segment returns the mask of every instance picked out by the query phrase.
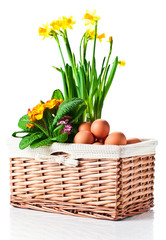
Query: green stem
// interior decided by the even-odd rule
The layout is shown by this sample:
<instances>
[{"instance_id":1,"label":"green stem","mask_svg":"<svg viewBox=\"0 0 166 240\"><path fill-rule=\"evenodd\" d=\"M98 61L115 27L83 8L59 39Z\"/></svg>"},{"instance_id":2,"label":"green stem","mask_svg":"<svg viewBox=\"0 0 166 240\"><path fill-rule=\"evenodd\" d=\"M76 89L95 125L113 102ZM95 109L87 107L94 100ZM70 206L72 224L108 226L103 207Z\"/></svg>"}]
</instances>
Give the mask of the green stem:
<instances>
[{"instance_id":1,"label":"green stem","mask_svg":"<svg viewBox=\"0 0 166 240\"><path fill-rule=\"evenodd\" d=\"M86 55L87 47L88 40L85 38L84 37L83 48L83 64L85 64Z\"/></svg>"},{"instance_id":2,"label":"green stem","mask_svg":"<svg viewBox=\"0 0 166 240\"><path fill-rule=\"evenodd\" d=\"M79 51L80 55L80 59L81 65L83 65L82 60L82 55L81 50L82 44L85 34L84 34L81 39L80 44Z\"/></svg>"},{"instance_id":3,"label":"green stem","mask_svg":"<svg viewBox=\"0 0 166 240\"><path fill-rule=\"evenodd\" d=\"M70 45L68 39L67 32L68 31L64 30L64 38L63 36L65 43L66 47L70 62L72 67L74 78L75 83L76 87L76 89L78 96L80 95L80 91L78 81L79 78L75 64L73 60L73 57Z\"/></svg>"},{"instance_id":4,"label":"green stem","mask_svg":"<svg viewBox=\"0 0 166 240\"><path fill-rule=\"evenodd\" d=\"M94 39L93 52L92 61L92 65L90 79L90 86L92 83L93 76L94 72L95 60L95 52L96 44L97 30L97 21L95 21L95 35Z\"/></svg>"},{"instance_id":5,"label":"green stem","mask_svg":"<svg viewBox=\"0 0 166 240\"><path fill-rule=\"evenodd\" d=\"M104 72L101 83L100 88L100 93L103 88L103 86L105 82L105 77L107 70L108 65L112 51L112 42L110 45L110 50L108 55L106 64Z\"/></svg>"},{"instance_id":6,"label":"green stem","mask_svg":"<svg viewBox=\"0 0 166 240\"><path fill-rule=\"evenodd\" d=\"M69 59L72 65L73 62L72 55L72 53L71 49L68 39L67 32L68 31L64 30L64 39L66 46L67 51L69 58Z\"/></svg>"},{"instance_id":7,"label":"green stem","mask_svg":"<svg viewBox=\"0 0 166 240\"><path fill-rule=\"evenodd\" d=\"M97 118L101 118L101 116L103 105L104 100L103 97L104 92L102 94L102 90L103 91L105 91L106 75L107 69L109 62L112 50L112 41L110 44L110 48L109 53L107 59L106 65L104 71L101 83L99 89L99 97L97 105L98 109L97 110Z\"/></svg>"},{"instance_id":8,"label":"green stem","mask_svg":"<svg viewBox=\"0 0 166 240\"><path fill-rule=\"evenodd\" d=\"M66 66L65 62L61 48L59 40L57 36L58 35L54 35L54 37L58 45L58 46L61 56L63 63L65 69L66 67Z\"/></svg>"},{"instance_id":9,"label":"green stem","mask_svg":"<svg viewBox=\"0 0 166 240\"><path fill-rule=\"evenodd\" d=\"M67 76L67 71L65 62L62 51L59 40L57 35L55 33L54 37L58 45L58 46L62 60L64 66L66 79L68 81L66 81L68 92L68 96L69 94L68 98L70 98L70 93L69 88L70 90L68 75Z\"/></svg>"}]
</instances>

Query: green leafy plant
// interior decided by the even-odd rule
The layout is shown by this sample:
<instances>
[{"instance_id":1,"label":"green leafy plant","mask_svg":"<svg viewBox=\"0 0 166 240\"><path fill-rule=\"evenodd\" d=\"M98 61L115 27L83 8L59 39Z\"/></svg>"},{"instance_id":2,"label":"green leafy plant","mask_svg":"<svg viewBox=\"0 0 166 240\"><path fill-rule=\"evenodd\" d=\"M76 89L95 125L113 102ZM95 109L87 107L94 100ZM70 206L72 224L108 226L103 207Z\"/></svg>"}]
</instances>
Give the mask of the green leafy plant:
<instances>
[{"instance_id":1,"label":"green leafy plant","mask_svg":"<svg viewBox=\"0 0 166 240\"><path fill-rule=\"evenodd\" d=\"M55 90L52 95L52 99L46 102L47 103L42 102L42 101L31 110L29 109L27 114L26 114L19 119L18 126L21 130L13 133L12 136L22 138L19 145L20 149L24 149L29 146L32 148L35 148L48 145L54 142L73 142L74 137L77 132L77 129L80 123L80 118L87 107L83 99L77 98L72 98L65 101L63 99L63 95L60 90Z\"/></svg>"},{"instance_id":2,"label":"green leafy plant","mask_svg":"<svg viewBox=\"0 0 166 240\"><path fill-rule=\"evenodd\" d=\"M65 100L75 97L84 99L85 103L87 104L87 108L82 116L82 120L85 121L86 120L92 122L96 119L101 118L102 111L105 100L110 88L113 81L118 64L122 66L125 66L125 61L119 61L117 55L111 65L110 63L110 59L112 51L113 41L112 37L110 36L108 41L109 43L109 47L108 56L103 58L101 69L97 72L95 52L96 53L97 38L101 42L104 37L105 39L105 33L98 34L98 22L100 18L97 16L95 11L91 12L87 11L86 12L83 19L85 20L85 25L91 26L86 30L83 35L80 42L79 53L80 57L78 61L77 61L74 53L71 49L67 32L68 28L72 29L75 22L72 17L67 18L65 17L60 18L51 22L50 25L43 25L44 27L39 27L39 35L43 36L43 40L46 37L50 37L55 39L58 45L59 50L62 58L63 67L53 67L61 73L63 82ZM67 52L69 59L69 63L66 63L61 47L60 38L62 38L65 44ZM91 61L87 59L87 51L89 40L93 40L93 48L92 57Z\"/></svg>"}]
</instances>

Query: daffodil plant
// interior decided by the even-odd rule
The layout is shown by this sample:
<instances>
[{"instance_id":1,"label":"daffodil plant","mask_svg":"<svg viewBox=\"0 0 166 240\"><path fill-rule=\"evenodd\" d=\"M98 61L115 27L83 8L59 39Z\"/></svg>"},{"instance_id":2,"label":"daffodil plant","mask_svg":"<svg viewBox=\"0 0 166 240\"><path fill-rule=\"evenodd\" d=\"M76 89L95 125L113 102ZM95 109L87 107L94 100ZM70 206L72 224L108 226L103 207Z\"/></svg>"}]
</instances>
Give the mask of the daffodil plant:
<instances>
[{"instance_id":1,"label":"daffodil plant","mask_svg":"<svg viewBox=\"0 0 166 240\"><path fill-rule=\"evenodd\" d=\"M29 109L27 114L20 118L18 125L21 130L16 132L14 132L12 136L22 138L19 145L20 149L23 149L29 146L32 148L36 148L41 146L48 145L54 142L73 142L74 137L77 132L78 127L80 123L79 120L86 108L86 105L82 99L78 98L71 98L65 101L63 95L60 90L55 90L50 101L44 102L42 101L38 104L31 110Z\"/></svg>"},{"instance_id":2,"label":"daffodil plant","mask_svg":"<svg viewBox=\"0 0 166 240\"><path fill-rule=\"evenodd\" d=\"M110 35L108 42L109 46L108 56L103 58L101 68L99 72L97 72L95 53L96 53L96 41L98 40L101 42L104 37L105 39L105 33L98 34L98 22L100 19L100 17L96 15L95 9L93 12L86 11L83 20L85 21L85 25L90 27L84 32L80 42L79 53L80 59L77 61L74 53L71 49L67 32L68 28L73 30L73 26L76 22L73 19L73 17L68 17L70 18L63 17L53 21L49 25L47 24L42 27L39 27L39 35L45 39L46 37L53 38L56 40L62 59L63 67L53 67L61 73L63 82L65 101L74 97L81 98L86 102L87 108L83 114L82 120L93 121L101 117L104 101L108 93L114 77L118 64L124 67L125 63L124 61L119 61L117 55L113 63L114 64L110 64L110 58L112 51L113 39ZM93 42L93 49L92 58L90 62L87 58L87 54L88 42L92 40ZM69 59L69 63L66 63L61 46L60 39L61 37L64 41Z\"/></svg>"}]
</instances>

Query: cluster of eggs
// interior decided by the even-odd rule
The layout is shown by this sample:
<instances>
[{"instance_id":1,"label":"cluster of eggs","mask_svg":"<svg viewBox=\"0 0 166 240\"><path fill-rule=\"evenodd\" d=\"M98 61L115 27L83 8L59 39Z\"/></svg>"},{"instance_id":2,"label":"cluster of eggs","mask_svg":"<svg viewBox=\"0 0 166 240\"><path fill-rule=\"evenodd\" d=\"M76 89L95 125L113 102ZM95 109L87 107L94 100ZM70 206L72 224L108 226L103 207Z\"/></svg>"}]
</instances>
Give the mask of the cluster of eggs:
<instances>
[{"instance_id":1,"label":"cluster of eggs","mask_svg":"<svg viewBox=\"0 0 166 240\"><path fill-rule=\"evenodd\" d=\"M123 145L141 142L141 140L137 138L127 139L129 140L127 140L125 135L121 132L113 132L110 134L109 135L110 130L110 126L108 122L106 120L98 119L93 122L94 123L86 122L82 123L79 127L78 132L75 136L73 142L79 144L84 144L107 145Z\"/></svg>"}]
</instances>

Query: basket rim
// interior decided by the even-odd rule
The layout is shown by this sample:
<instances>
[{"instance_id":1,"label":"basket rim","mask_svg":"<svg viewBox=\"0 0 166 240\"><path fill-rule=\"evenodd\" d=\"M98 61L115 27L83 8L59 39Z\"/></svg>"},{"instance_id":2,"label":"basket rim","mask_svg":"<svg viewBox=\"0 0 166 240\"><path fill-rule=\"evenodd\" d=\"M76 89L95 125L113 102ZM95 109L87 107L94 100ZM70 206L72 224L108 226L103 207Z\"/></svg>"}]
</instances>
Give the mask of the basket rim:
<instances>
[{"instance_id":1,"label":"basket rim","mask_svg":"<svg viewBox=\"0 0 166 240\"><path fill-rule=\"evenodd\" d=\"M34 158L39 154L47 155L47 156L52 154L56 152L64 152L76 158L111 158L116 159L141 155L144 155L155 154L158 141L154 139L141 139L141 142L133 144L123 145L98 145L86 144L64 143L54 143L49 146L45 146L34 149L32 149L29 147L23 150L19 150L19 141L21 141L17 138L11 137L13 138L8 139L7 146L8 144L9 156L10 158L21 157L27 157Z\"/></svg>"}]
</instances>

